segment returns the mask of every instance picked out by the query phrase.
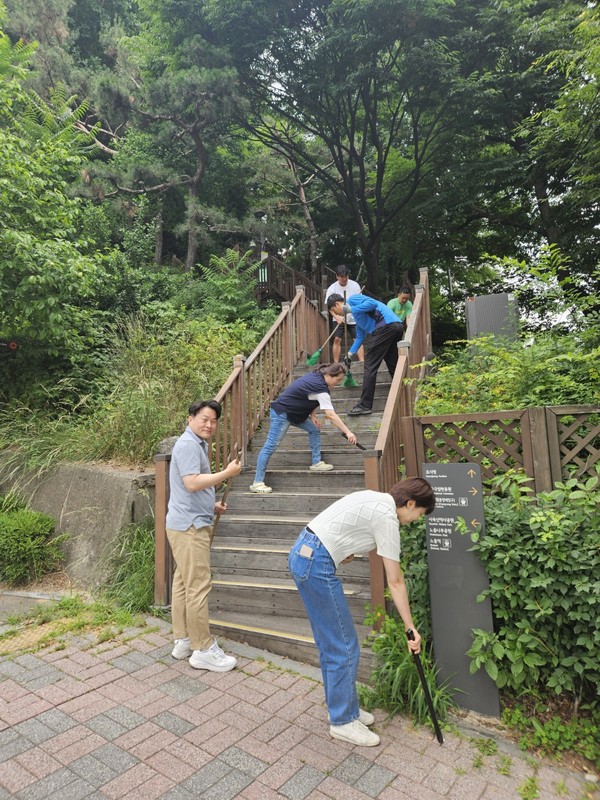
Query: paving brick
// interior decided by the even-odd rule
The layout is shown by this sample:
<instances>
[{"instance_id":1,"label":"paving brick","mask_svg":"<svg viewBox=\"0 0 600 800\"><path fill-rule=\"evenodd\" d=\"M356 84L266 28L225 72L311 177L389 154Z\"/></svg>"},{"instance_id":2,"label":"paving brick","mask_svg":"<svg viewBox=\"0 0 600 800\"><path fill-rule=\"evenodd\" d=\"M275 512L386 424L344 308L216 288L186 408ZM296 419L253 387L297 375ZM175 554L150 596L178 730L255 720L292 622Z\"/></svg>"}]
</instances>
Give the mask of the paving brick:
<instances>
[{"instance_id":1,"label":"paving brick","mask_svg":"<svg viewBox=\"0 0 600 800\"><path fill-rule=\"evenodd\" d=\"M227 727L220 719L209 718L207 722L198 725L185 736L184 738L194 744L200 746L206 741L217 735Z\"/></svg>"},{"instance_id":2,"label":"paving brick","mask_svg":"<svg viewBox=\"0 0 600 800\"><path fill-rule=\"evenodd\" d=\"M61 791L64 792L63 797L67 800L68 796L66 788L78 778L74 773L64 768L53 773L22 790L19 794L20 800L47 800L52 795Z\"/></svg>"},{"instance_id":3,"label":"paving brick","mask_svg":"<svg viewBox=\"0 0 600 800\"><path fill-rule=\"evenodd\" d=\"M250 734L242 739L235 743L237 747L252 755L268 764L272 764L282 758L286 754L271 743L266 743L257 739Z\"/></svg>"},{"instance_id":4,"label":"paving brick","mask_svg":"<svg viewBox=\"0 0 600 800\"><path fill-rule=\"evenodd\" d=\"M175 785L171 790L167 792L163 795L162 800L194 800L199 796L196 794L186 790L180 785Z\"/></svg>"},{"instance_id":5,"label":"paving brick","mask_svg":"<svg viewBox=\"0 0 600 800\"><path fill-rule=\"evenodd\" d=\"M158 773L169 778L174 782L181 782L196 772L195 768L181 760L175 755L162 749L144 761Z\"/></svg>"},{"instance_id":6,"label":"paving brick","mask_svg":"<svg viewBox=\"0 0 600 800\"><path fill-rule=\"evenodd\" d=\"M266 770L262 772L258 780L262 784L274 790L276 790L284 784L304 766L303 762L290 754L286 754L279 759L274 763L268 766Z\"/></svg>"},{"instance_id":7,"label":"paving brick","mask_svg":"<svg viewBox=\"0 0 600 800\"><path fill-rule=\"evenodd\" d=\"M61 673L52 671L46 671L48 672L41 673L23 683L23 686L30 692L35 692L48 686L52 685L61 679Z\"/></svg>"},{"instance_id":8,"label":"paving brick","mask_svg":"<svg viewBox=\"0 0 600 800\"><path fill-rule=\"evenodd\" d=\"M60 789L48 796L48 800L82 800L82 798L89 798L91 793L94 793L94 787L81 777L77 777L65 787Z\"/></svg>"},{"instance_id":9,"label":"paving brick","mask_svg":"<svg viewBox=\"0 0 600 800\"><path fill-rule=\"evenodd\" d=\"M24 737L18 735L6 740L5 744L0 745L0 764L8 761L18 755L32 748L32 742Z\"/></svg>"},{"instance_id":10,"label":"paving brick","mask_svg":"<svg viewBox=\"0 0 600 800\"><path fill-rule=\"evenodd\" d=\"M295 700L295 696L288 693L287 690L280 689L280 690L260 702L259 709L266 713L271 714L278 712L282 708L283 708Z\"/></svg>"},{"instance_id":11,"label":"paving brick","mask_svg":"<svg viewBox=\"0 0 600 800\"><path fill-rule=\"evenodd\" d=\"M290 800L304 800L310 793L314 789L322 783L326 776L321 772L310 766L304 766L279 788L280 794L286 797Z\"/></svg>"},{"instance_id":12,"label":"paving brick","mask_svg":"<svg viewBox=\"0 0 600 800\"><path fill-rule=\"evenodd\" d=\"M102 787L102 793L112 800L116 800L126 795L133 796L134 791L136 796L140 798L144 796L137 788L155 776L156 772L150 767L144 764L139 763L128 770L121 775Z\"/></svg>"},{"instance_id":13,"label":"paving brick","mask_svg":"<svg viewBox=\"0 0 600 800\"><path fill-rule=\"evenodd\" d=\"M207 691L207 686L201 682L196 680L192 676L182 675L174 679L161 685L161 691L179 702L183 702L203 692Z\"/></svg>"},{"instance_id":14,"label":"paving brick","mask_svg":"<svg viewBox=\"0 0 600 800\"><path fill-rule=\"evenodd\" d=\"M195 772L211 761L212 757L205 751L186 741L184 739L178 738L164 749L165 752L173 754L180 760L194 768Z\"/></svg>"},{"instance_id":15,"label":"paving brick","mask_svg":"<svg viewBox=\"0 0 600 800\"><path fill-rule=\"evenodd\" d=\"M275 737L290 727L288 722L277 717L271 717L270 719L262 724L253 731L253 736L262 741L267 742L271 741Z\"/></svg>"},{"instance_id":16,"label":"paving brick","mask_svg":"<svg viewBox=\"0 0 600 800\"><path fill-rule=\"evenodd\" d=\"M210 721L209 716L202 711L191 707L186 702L173 707L170 709L170 713L182 719L196 727L203 725Z\"/></svg>"},{"instance_id":17,"label":"paving brick","mask_svg":"<svg viewBox=\"0 0 600 800\"><path fill-rule=\"evenodd\" d=\"M215 759L198 771L191 777L182 783L182 787L191 793L196 797L200 796L204 798L204 793L212 786L231 771L231 767L218 759Z\"/></svg>"},{"instance_id":18,"label":"paving brick","mask_svg":"<svg viewBox=\"0 0 600 800\"><path fill-rule=\"evenodd\" d=\"M352 785L357 781L372 767L372 763L368 760L357 754L352 753L346 757L331 773L332 777L338 780ZM395 777L395 773L391 774Z\"/></svg>"},{"instance_id":19,"label":"paving brick","mask_svg":"<svg viewBox=\"0 0 600 800\"><path fill-rule=\"evenodd\" d=\"M238 797L241 791L252 782L252 778L245 774L237 770L233 770L208 789L202 794L203 800L232 800Z\"/></svg>"},{"instance_id":20,"label":"paving brick","mask_svg":"<svg viewBox=\"0 0 600 800\"><path fill-rule=\"evenodd\" d=\"M140 709L157 700L164 698L165 694L163 692L156 689L150 689L143 693L130 698L124 701L121 701L121 704L134 711L138 711Z\"/></svg>"},{"instance_id":21,"label":"paving brick","mask_svg":"<svg viewBox=\"0 0 600 800\"><path fill-rule=\"evenodd\" d=\"M9 702L19 698L27 694L27 690L22 687L21 684L12 679L8 679L0 682L0 699Z\"/></svg>"},{"instance_id":22,"label":"paving brick","mask_svg":"<svg viewBox=\"0 0 600 800\"><path fill-rule=\"evenodd\" d=\"M373 798L377 797L384 788L392 783L396 777L395 773L381 766L374 764L359 778L353 784L355 789Z\"/></svg>"},{"instance_id":23,"label":"paving brick","mask_svg":"<svg viewBox=\"0 0 600 800\"><path fill-rule=\"evenodd\" d=\"M35 717L43 712L52 708L52 703L40 698L34 694L27 694L9 703L0 709L0 718L10 725L15 725L25 720Z\"/></svg>"},{"instance_id":24,"label":"paving brick","mask_svg":"<svg viewBox=\"0 0 600 800\"><path fill-rule=\"evenodd\" d=\"M484 792L486 785L485 780L476 775L462 775L457 777L447 795L447 800L479 800Z\"/></svg>"},{"instance_id":25,"label":"paving brick","mask_svg":"<svg viewBox=\"0 0 600 800\"><path fill-rule=\"evenodd\" d=\"M75 720L80 723L84 723L100 714L108 711L116 706L115 702L101 695L92 692L84 696L88 702L83 704L78 708L69 709L70 703L76 703L83 698L78 698L61 706L61 710L68 711L69 715Z\"/></svg>"},{"instance_id":26,"label":"paving brick","mask_svg":"<svg viewBox=\"0 0 600 800\"><path fill-rule=\"evenodd\" d=\"M319 791L328 798L335 800L339 797L344 797L344 800L367 800L372 797L377 795L369 794L362 791L357 787L352 787L338 781L332 777L327 777L319 787ZM420 797L420 795L415 795L415 797Z\"/></svg>"},{"instance_id":27,"label":"paving brick","mask_svg":"<svg viewBox=\"0 0 600 800\"><path fill-rule=\"evenodd\" d=\"M38 779L40 779L58 770L63 768L62 763L39 747L35 747L15 757L15 761L20 763Z\"/></svg>"},{"instance_id":28,"label":"paving brick","mask_svg":"<svg viewBox=\"0 0 600 800\"><path fill-rule=\"evenodd\" d=\"M109 743L94 751L93 756L96 759L106 765L119 774L123 773L138 763L138 759L130 753L113 743Z\"/></svg>"},{"instance_id":29,"label":"paving brick","mask_svg":"<svg viewBox=\"0 0 600 800\"><path fill-rule=\"evenodd\" d=\"M278 710L277 715L293 723L298 717L311 707L311 703L308 701L301 698L296 698Z\"/></svg>"},{"instance_id":30,"label":"paving brick","mask_svg":"<svg viewBox=\"0 0 600 800\"><path fill-rule=\"evenodd\" d=\"M236 747L232 747L221 753L220 760L228 764L233 768L238 770L254 778L264 772L268 765L255 757Z\"/></svg>"},{"instance_id":31,"label":"paving brick","mask_svg":"<svg viewBox=\"0 0 600 800\"><path fill-rule=\"evenodd\" d=\"M112 684L120 678L124 677L125 673L121 670L107 666L105 669L98 668L91 670L81 678L88 690L95 690ZM114 698L115 702L118 699Z\"/></svg>"},{"instance_id":32,"label":"paving brick","mask_svg":"<svg viewBox=\"0 0 600 800\"><path fill-rule=\"evenodd\" d=\"M99 735L109 742L117 738L127 731L128 729L109 717L105 714L100 714L87 721L87 726L90 730Z\"/></svg>"},{"instance_id":33,"label":"paving brick","mask_svg":"<svg viewBox=\"0 0 600 800\"><path fill-rule=\"evenodd\" d=\"M153 723L166 730L178 736L183 736L195 727L193 724L170 712L166 711L153 718ZM222 721L227 722L227 720Z\"/></svg>"},{"instance_id":34,"label":"paving brick","mask_svg":"<svg viewBox=\"0 0 600 800\"><path fill-rule=\"evenodd\" d=\"M137 788L137 794L141 800L154 800L157 798L162 798L165 792L174 787L174 781L161 774L157 774Z\"/></svg>"},{"instance_id":35,"label":"paving brick","mask_svg":"<svg viewBox=\"0 0 600 800\"><path fill-rule=\"evenodd\" d=\"M53 754L59 761L66 766L75 760L94 751L105 744L106 740L102 737L93 733L86 736L79 741L64 748Z\"/></svg>"},{"instance_id":36,"label":"paving brick","mask_svg":"<svg viewBox=\"0 0 600 800\"><path fill-rule=\"evenodd\" d=\"M105 784L115 779L122 772L113 770L110 766L97 759L94 754L89 754L74 761L69 765L69 769L78 776L84 779L94 787L99 788Z\"/></svg>"},{"instance_id":37,"label":"paving brick","mask_svg":"<svg viewBox=\"0 0 600 800\"><path fill-rule=\"evenodd\" d=\"M244 717L253 722L255 722L257 726L271 718L271 714L267 711L244 701L240 701L229 709L231 713Z\"/></svg>"},{"instance_id":38,"label":"paving brick","mask_svg":"<svg viewBox=\"0 0 600 800\"><path fill-rule=\"evenodd\" d=\"M306 745L304 740L289 751L289 755L300 760L301 762L327 773L331 772L336 769L348 753L339 749L336 751L335 755L315 749Z\"/></svg>"},{"instance_id":39,"label":"paving brick","mask_svg":"<svg viewBox=\"0 0 600 800\"><path fill-rule=\"evenodd\" d=\"M141 725L125 733L114 742L118 747L129 750L153 736L161 730L159 726L147 721Z\"/></svg>"},{"instance_id":40,"label":"paving brick","mask_svg":"<svg viewBox=\"0 0 600 800\"><path fill-rule=\"evenodd\" d=\"M55 708L43 713L37 717L37 721L47 726L57 733L61 733L67 731L72 728L77 727L78 723L62 711Z\"/></svg>"},{"instance_id":41,"label":"paving brick","mask_svg":"<svg viewBox=\"0 0 600 800\"><path fill-rule=\"evenodd\" d=\"M23 789L36 781L36 777L20 763L14 759L4 762L0 771L0 785L12 795L15 795Z\"/></svg>"},{"instance_id":42,"label":"paving brick","mask_svg":"<svg viewBox=\"0 0 600 800\"><path fill-rule=\"evenodd\" d=\"M279 793L267 787L263 784L259 784L254 782L244 789L239 796L240 800L280 800L281 796Z\"/></svg>"},{"instance_id":43,"label":"paving brick","mask_svg":"<svg viewBox=\"0 0 600 800\"><path fill-rule=\"evenodd\" d=\"M159 732L138 744L130 749L131 754L135 756L141 760L145 760L161 750L177 739L175 735L167 731L161 730Z\"/></svg>"}]
</instances>

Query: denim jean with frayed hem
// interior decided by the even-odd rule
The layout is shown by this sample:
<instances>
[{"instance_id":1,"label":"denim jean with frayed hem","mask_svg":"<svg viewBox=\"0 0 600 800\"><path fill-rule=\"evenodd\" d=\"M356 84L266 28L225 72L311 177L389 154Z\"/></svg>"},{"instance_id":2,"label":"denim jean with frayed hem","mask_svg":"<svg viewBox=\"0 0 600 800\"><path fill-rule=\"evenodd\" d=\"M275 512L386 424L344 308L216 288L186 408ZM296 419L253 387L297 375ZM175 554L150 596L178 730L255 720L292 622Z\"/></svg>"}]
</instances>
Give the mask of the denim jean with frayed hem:
<instances>
[{"instance_id":1,"label":"denim jean with frayed hem","mask_svg":"<svg viewBox=\"0 0 600 800\"><path fill-rule=\"evenodd\" d=\"M270 427L266 441L258 456L255 477L255 482L264 482L268 463L271 456L277 448L290 426L294 425L308 433L312 460L312 464L318 463L321 459L320 430L309 418L300 423L291 423L288 419L286 413L278 413L270 409Z\"/></svg>"},{"instance_id":2,"label":"denim jean with frayed hem","mask_svg":"<svg viewBox=\"0 0 600 800\"><path fill-rule=\"evenodd\" d=\"M319 652L326 701L331 725L344 725L359 718L359 707L356 685L360 648L354 624L343 592L342 581L336 574L336 567L329 553L317 536L304 529L289 553L288 565L305 607ZM303 544L312 551L310 555L300 553Z\"/></svg>"}]
</instances>

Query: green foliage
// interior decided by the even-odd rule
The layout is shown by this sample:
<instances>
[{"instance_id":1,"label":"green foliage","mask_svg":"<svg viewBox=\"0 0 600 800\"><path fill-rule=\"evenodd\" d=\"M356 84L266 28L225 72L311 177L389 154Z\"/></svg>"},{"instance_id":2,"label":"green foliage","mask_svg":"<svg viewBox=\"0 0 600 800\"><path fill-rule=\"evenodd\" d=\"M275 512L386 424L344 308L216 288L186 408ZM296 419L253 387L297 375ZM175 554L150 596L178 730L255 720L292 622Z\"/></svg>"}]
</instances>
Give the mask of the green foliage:
<instances>
[{"instance_id":1,"label":"green foliage","mask_svg":"<svg viewBox=\"0 0 600 800\"><path fill-rule=\"evenodd\" d=\"M549 754L570 751L576 752L600 768L600 739L598 735L599 730L600 716L596 714L590 718L574 718L566 722L556 715L541 721L518 704L511 708L504 709L501 720L507 725L520 733L519 744L522 749L538 749ZM539 703L536 712L543 714L545 708Z\"/></svg>"},{"instance_id":2,"label":"green foliage","mask_svg":"<svg viewBox=\"0 0 600 800\"><path fill-rule=\"evenodd\" d=\"M490 336L482 336L464 346L462 341L449 346L443 356L436 360L437 370L421 388L416 414L432 414L436 415L523 408L547 405L592 404L600 402L600 343L592 347L582 345L576 334L560 335L554 331L538 334L531 343L499 341Z\"/></svg>"},{"instance_id":3,"label":"green foliage","mask_svg":"<svg viewBox=\"0 0 600 800\"><path fill-rule=\"evenodd\" d=\"M140 525L127 527L122 533L116 543L115 551L110 559L112 576L106 588L106 595L109 601L114 602L118 607L133 613L149 611L153 605L154 595L154 569L155 549L154 528L153 521Z\"/></svg>"},{"instance_id":4,"label":"green foliage","mask_svg":"<svg viewBox=\"0 0 600 800\"><path fill-rule=\"evenodd\" d=\"M17 584L36 579L56 568L63 559L60 544L68 539L68 535L54 536L55 522L50 516L22 508L0 512L0 578L9 582Z\"/></svg>"},{"instance_id":5,"label":"green foliage","mask_svg":"<svg viewBox=\"0 0 600 800\"><path fill-rule=\"evenodd\" d=\"M228 249L222 257L212 255L208 266L203 267L202 286L201 294L204 310L226 322L234 322L238 320L250 321L256 314L258 310L255 291L257 286L256 263L250 261L251 250L242 255L236 250Z\"/></svg>"},{"instance_id":6,"label":"green foliage","mask_svg":"<svg viewBox=\"0 0 600 800\"><path fill-rule=\"evenodd\" d=\"M226 325L214 317L186 321L167 305L153 322L141 317L129 317L116 325L106 351L110 372L97 385L93 393L73 401L72 388L67 382L45 387L47 403L36 407L15 402L0 409L0 447L11 447L7 462L23 464L33 469L45 469L60 460L86 460L109 459L128 464L146 463L151 460L161 439L180 431L186 409L193 400L215 395L232 370L234 355L250 352L263 336L265 330L256 322L252 328L241 322Z\"/></svg>"},{"instance_id":7,"label":"green foliage","mask_svg":"<svg viewBox=\"0 0 600 800\"><path fill-rule=\"evenodd\" d=\"M0 514L12 512L26 508L26 503L18 493L10 490L6 495L0 495Z\"/></svg>"},{"instance_id":8,"label":"green foliage","mask_svg":"<svg viewBox=\"0 0 600 800\"><path fill-rule=\"evenodd\" d=\"M403 525L401 529L401 555L400 562L412 608L416 610L418 618L417 627L423 639L428 640L431 636L431 611L429 587L427 555L426 523L424 517L408 525Z\"/></svg>"},{"instance_id":9,"label":"green foliage","mask_svg":"<svg viewBox=\"0 0 600 800\"><path fill-rule=\"evenodd\" d=\"M522 485L508 476L492 480L494 488L508 491L506 495L494 494L485 500L486 535L472 534L474 549L483 564L490 579L490 588L480 595L491 599L495 623L494 633L475 629L473 643L468 655L472 658L471 672L484 668L499 687L518 692L544 688L557 694L565 692L574 697L576 706L597 696L600 685L600 667L597 657L600 640L600 549L598 535L600 528L600 470L597 475L581 482L573 479L557 484L553 491L529 497Z\"/></svg>"},{"instance_id":10,"label":"green foliage","mask_svg":"<svg viewBox=\"0 0 600 800\"><path fill-rule=\"evenodd\" d=\"M385 614L380 608L370 613L365 622L372 626L380 625L379 629L368 642L376 657L376 666L371 676L372 687L361 687L361 701L369 707L379 707L387 710L392 714L403 712L410 714L418 723L431 724L429 713L413 658L408 649L404 626L397 616ZM436 712L440 720L445 720L449 709L453 704L450 693L446 685L437 686L436 679L437 671L429 656L424 645L420 655L424 672Z\"/></svg>"}]
</instances>

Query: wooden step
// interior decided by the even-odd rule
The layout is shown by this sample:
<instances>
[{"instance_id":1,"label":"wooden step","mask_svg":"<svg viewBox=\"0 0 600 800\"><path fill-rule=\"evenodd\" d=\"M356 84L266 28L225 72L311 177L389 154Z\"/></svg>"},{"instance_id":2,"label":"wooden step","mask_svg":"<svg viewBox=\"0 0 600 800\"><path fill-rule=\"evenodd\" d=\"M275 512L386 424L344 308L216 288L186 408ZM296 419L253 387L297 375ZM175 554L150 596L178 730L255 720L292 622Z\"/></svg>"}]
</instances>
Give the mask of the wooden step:
<instances>
[{"instance_id":1,"label":"wooden step","mask_svg":"<svg viewBox=\"0 0 600 800\"><path fill-rule=\"evenodd\" d=\"M304 663L319 666L319 658L307 617L303 615L295 617L289 616L280 618L269 615L249 614L242 615L221 610L214 612L211 608L210 623L211 631L234 641L242 642ZM368 681L373 667L373 655L369 648L362 647L358 675L360 681ZM370 629L362 625L357 625L357 631L361 644L370 632Z\"/></svg>"},{"instance_id":2,"label":"wooden step","mask_svg":"<svg viewBox=\"0 0 600 800\"><path fill-rule=\"evenodd\" d=\"M325 491L344 494L364 488L364 471L356 469L348 469L340 468L320 473L311 472L308 467L272 467L270 460L267 470L267 475L265 481L275 491L289 491L299 486L306 492L321 493ZM254 471L245 469L236 480L236 490L245 481L248 488L254 480Z\"/></svg>"},{"instance_id":3,"label":"wooden step","mask_svg":"<svg viewBox=\"0 0 600 800\"><path fill-rule=\"evenodd\" d=\"M345 492L335 492L327 491L325 485L322 491L318 492L312 491L308 492L304 491L293 492L287 491L275 491L270 494L256 494L238 489L237 485L229 494L227 501L228 511L237 514L245 513L254 516L265 514L285 514L303 512L312 517L319 513L336 500L343 496Z\"/></svg>"},{"instance_id":4,"label":"wooden step","mask_svg":"<svg viewBox=\"0 0 600 800\"><path fill-rule=\"evenodd\" d=\"M303 604L292 578L271 578L267 580L246 575L233 577L213 577L209 603L211 610L224 610L241 614L254 614L292 616L301 616L304 610ZM369 587L344 582L344 593L353 618L359 623L364 622L365 606L369 601L370 593Z\"/></svg>"},{"instance_id":5,"label":"wooden step","mask_svg":"<svg viewBox=\"0 0 600 800\"><path fill-rule=\"evenodd\" d=\"M276 545L268 540L250 543L231 538L226 544L222 541L211 548L211 566L215 578L241 576L261 577L266 579L286 576L288 572L288 554L296 538L296 534L289 542L281 542ZM348 580L368 585L370 579L368 558L360 556L348 564L339 566L338 574Z\"/></svg>"}]
</instances>

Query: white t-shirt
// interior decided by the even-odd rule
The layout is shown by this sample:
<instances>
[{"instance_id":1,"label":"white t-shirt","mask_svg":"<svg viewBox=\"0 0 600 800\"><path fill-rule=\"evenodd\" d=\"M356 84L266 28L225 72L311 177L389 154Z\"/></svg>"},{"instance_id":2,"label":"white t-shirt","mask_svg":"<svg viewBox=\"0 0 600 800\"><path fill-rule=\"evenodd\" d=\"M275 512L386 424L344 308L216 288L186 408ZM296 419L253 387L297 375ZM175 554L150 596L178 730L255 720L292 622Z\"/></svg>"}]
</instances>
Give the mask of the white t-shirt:
<instances>
[{"instance_id":1,"label":"white t-shirt","mask_svg":"<svg viewBox=\"0 0 600 800\"><path fill-rule=\"evenodd\" d=\"M327 392L323 392L321 393L312 393L308 395L308 400L316 400L319 404L319 409L324 410L333 409L333 403L332 405L331 395Z\"/></svg>"},{"instance_id":2,"label":"white t-shirt","mask_svg":"<svg viewBox=\"0 0 600 800\"><path fill-rule=\"evenodd\" d=\"M361 286L355 281L349 279L343 288L340 284L338 280L329 286L326 292L325 301L327 301L328 297L333 294L338 294L343 297L347 298L356 294L361 294ZM346 313L346 322L349 324L355 324L354 316L350 313Z\"/></svg>"},{"instance_id":3,"label":"white t-shirt","mask_svg":"<svg viewBox=\"0 0 600 800\"><path fill-rule=\"evenodd\" d=\"M397 516L395 503L391 495L370 490L364 490L352 493L334 503L310 522L308 526L316 534L328 551L337 567L349 555L367 553L375 548L380 556L398 561L400 557L400 546L399 523Z\"/></svg>"}]
</instances>

